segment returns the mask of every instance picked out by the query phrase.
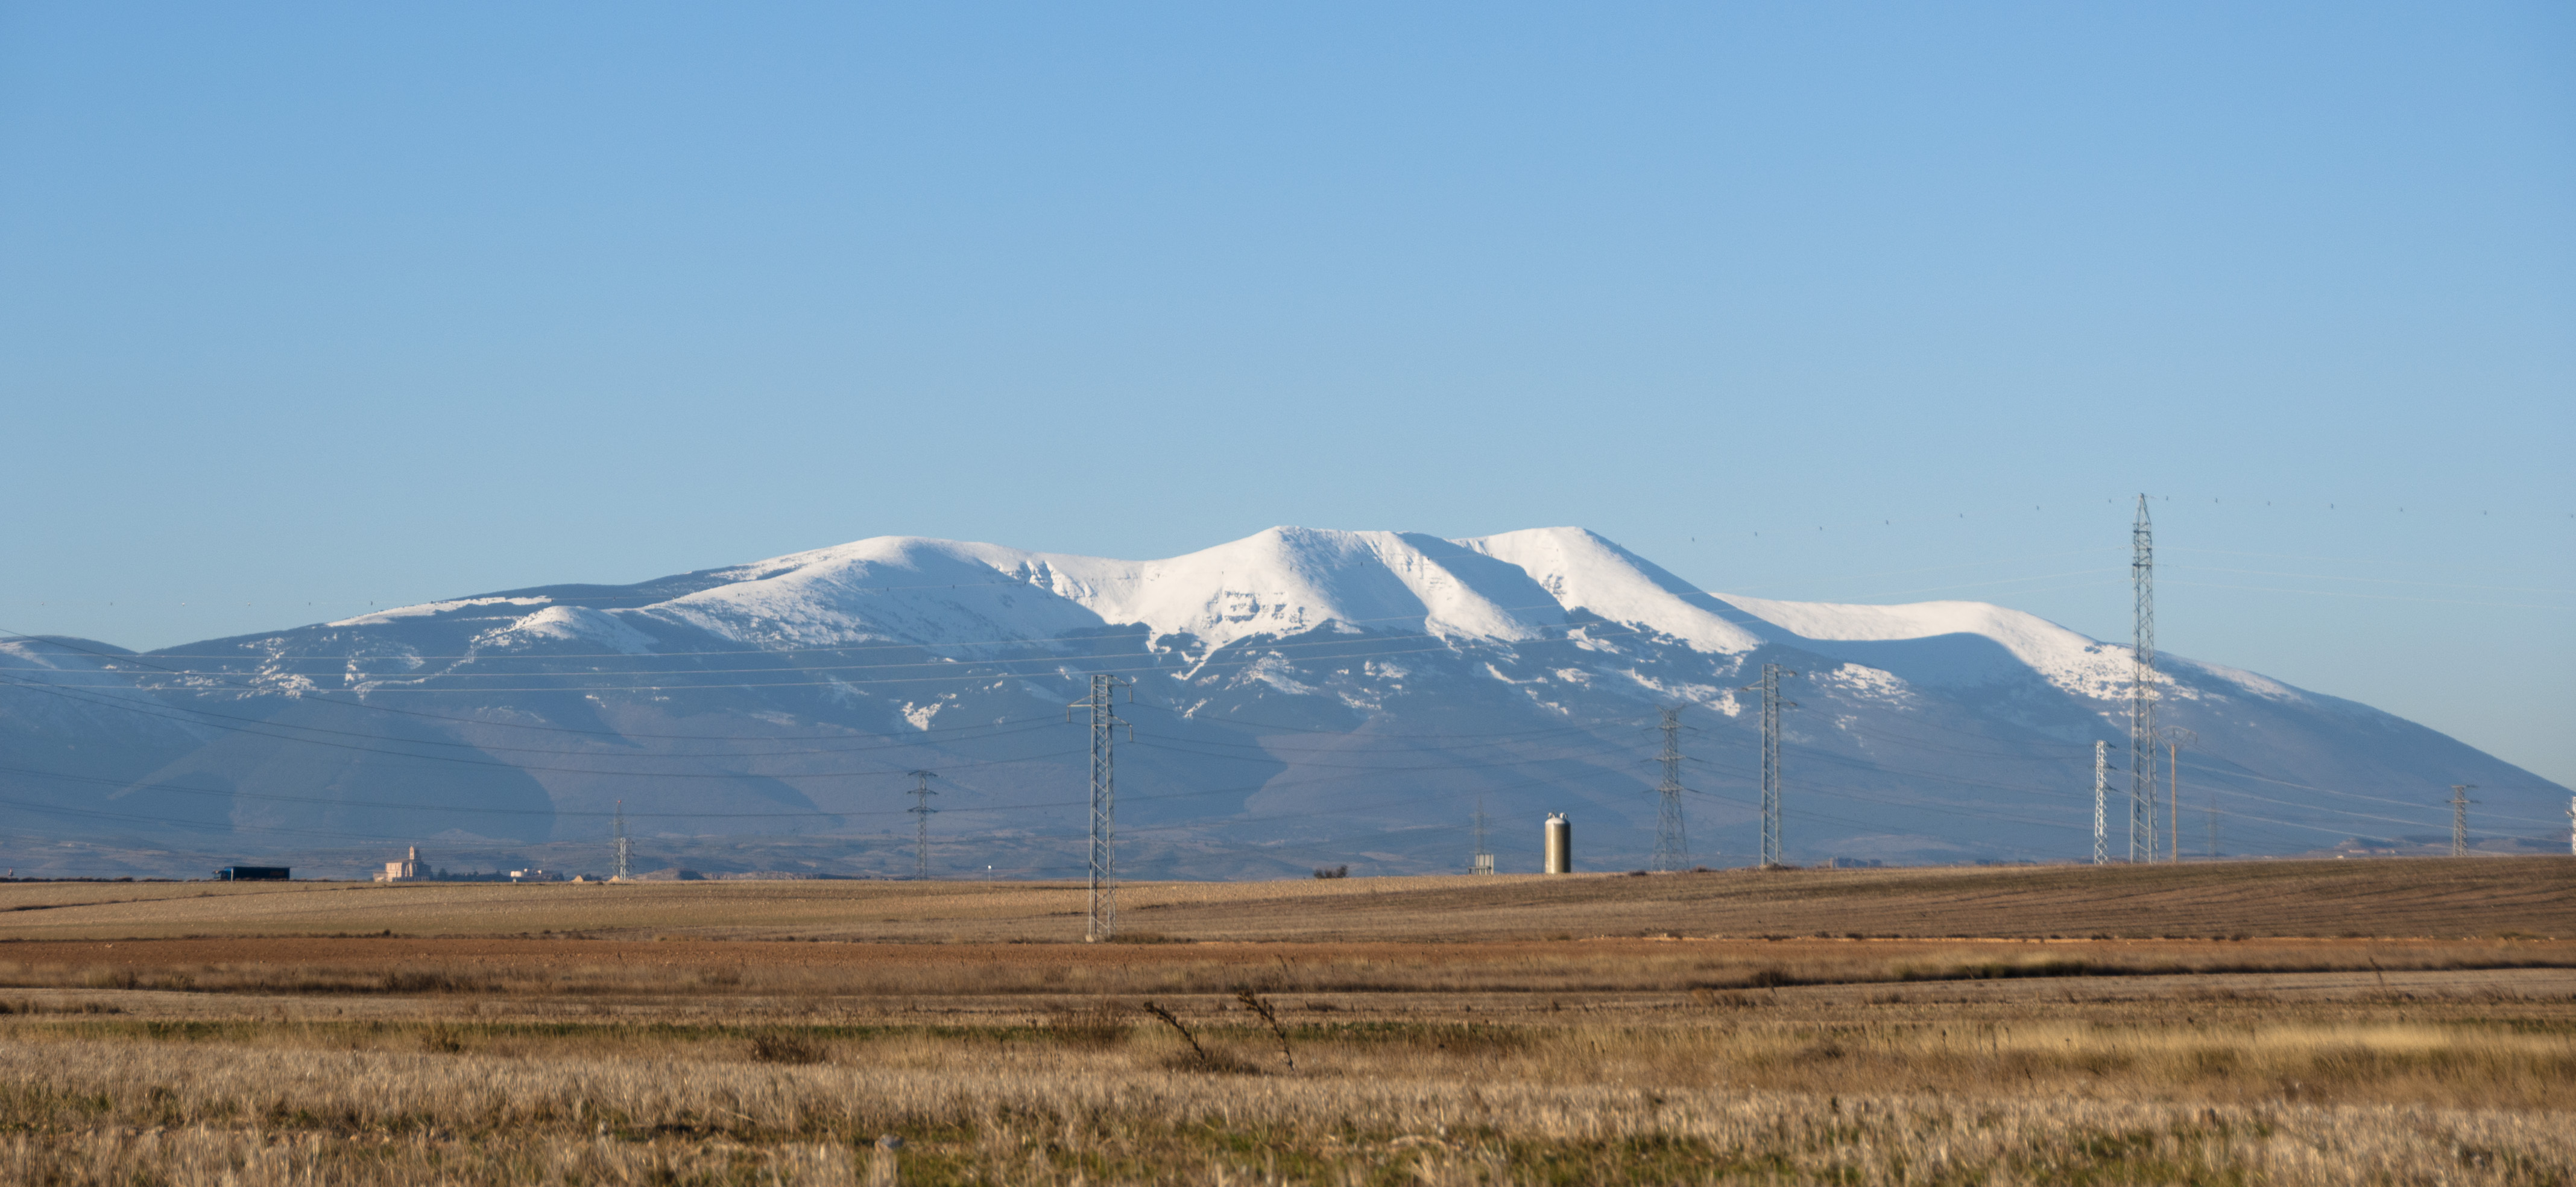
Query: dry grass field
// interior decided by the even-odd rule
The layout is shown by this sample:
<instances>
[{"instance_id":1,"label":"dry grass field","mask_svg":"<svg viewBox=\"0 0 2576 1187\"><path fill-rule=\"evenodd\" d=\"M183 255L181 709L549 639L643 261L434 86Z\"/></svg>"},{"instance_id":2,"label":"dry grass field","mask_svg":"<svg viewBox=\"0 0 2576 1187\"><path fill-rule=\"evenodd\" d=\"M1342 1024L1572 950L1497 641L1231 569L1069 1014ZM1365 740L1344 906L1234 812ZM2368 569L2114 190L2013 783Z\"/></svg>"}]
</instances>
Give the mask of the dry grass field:
<instances>
[{"instance_id":1,"label":"dry grass field","mask_svg":"<svg viewBox=\"0 0 2576 1187\"><path fill-rule=\"evenodd\" d=\"M1265 1183L2576 1184L2576 861L2488 860L2110 869L1907 870L1129 886L1121 895L1133 943L1078 944L1080 891L1060 886L866 883L508 885L0 884L0 1179L15 1183Z\"/></svg>"},{"instance_id":2,"label":"dry grass field","mask_svg":"<svg viewBox=\"0 0 2576 1187\"><path fill-rule=\"evenodd\" d=\"M1683 875L1461 876L1233 883L1131 883L1119 891L1127 931L1190 940L1404 941L1527 940L1596 935L1961 937L2576 936L2576 860L2524 858L2245 862L2164 866L1735 870ZM572 933L591 937L1051 942L1079 938L1085 899L1079 883L786 881L549 884L441 883L0 883L0 939L367 934L501 936Z\"/></svg>"}]
</instances>

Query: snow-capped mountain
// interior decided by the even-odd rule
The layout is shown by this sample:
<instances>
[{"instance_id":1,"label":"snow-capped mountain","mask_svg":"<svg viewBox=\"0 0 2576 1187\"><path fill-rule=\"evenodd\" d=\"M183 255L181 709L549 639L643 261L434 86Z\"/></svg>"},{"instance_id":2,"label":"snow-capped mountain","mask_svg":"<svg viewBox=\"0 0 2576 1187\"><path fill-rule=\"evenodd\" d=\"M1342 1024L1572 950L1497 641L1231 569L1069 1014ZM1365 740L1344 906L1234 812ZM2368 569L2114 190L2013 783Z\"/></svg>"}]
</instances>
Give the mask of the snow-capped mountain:
<instances>
[{"instance_id":1,"label":"snow-capped mountain","mask_svg":"<svg viewBox=\"0 0 2576 1187\"><path fill-rule=\"evenodd\" d=\"M1692 851L1703 864L1744 864L1756 833L1754 693L1765 663L1792 668L1785 721L1786 845L1790 860L2070 859L2091 854L2095 740L2111 741L2111 850L2127 852L2129 651L2001 606L1962 601L1878 606L1780 602L1704 592L1590 531L1560 527L1473 538L1279 528L1183 557L1141 563L890 536L628 586L549 586L469 597L139 655L75 639L0 642L0 789L28 833L224 845L245 853L420 839L530 846L604 838L617 811L669 853L713 837L844 837L853 871L909 869L908 771L935 770L941 867L1052 875L1079 870L1090 735L1067 711L1099 673L1121 678L1117 774L1123 862L1130 872L1255 877L1344 862L1363 872L1446 870L1465 864L1471 813L1484 805L1504 869L1530 866L1543 813L1570 811L1594 868L1642 866L1652 846L1660 707L1682 705ZM2481 784L2480 836L2549 839L2567 791L2408 721L2230 668L2159 655L2160 719L2196 733L2180 769L2181 851L2281 852L2446 833L2445 785Z\"/></svg>"}]
</instances>

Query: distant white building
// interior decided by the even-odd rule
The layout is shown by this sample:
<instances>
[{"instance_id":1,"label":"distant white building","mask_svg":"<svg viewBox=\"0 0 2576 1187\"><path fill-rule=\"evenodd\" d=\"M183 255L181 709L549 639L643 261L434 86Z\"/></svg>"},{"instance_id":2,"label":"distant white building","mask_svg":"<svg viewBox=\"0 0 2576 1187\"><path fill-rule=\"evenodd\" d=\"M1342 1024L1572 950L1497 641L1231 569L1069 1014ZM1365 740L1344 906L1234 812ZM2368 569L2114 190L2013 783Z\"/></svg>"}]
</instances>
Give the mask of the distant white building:
<instances>
[{"instance_id":1,"label":"distant white building","mask_svg":"<svg viewBox=\"0 0 2576 1187\"><path fill-rule=\"evenodd\" d=\"M379 882L395 882L425 880L429 872L422 867L418 847L412 846L407 849L407 856L404 860L385 863L384 870L374 878Z\"/></svg>"},{"instance_id":2,"label":"distant white building","mask_svg":"<svg viewBox=\"0 0 2576 1187\"><path fill-rule=\"evenodd\" d=\"M509 871L509 879L514 882L555 882L565 880L561 874L539 868L531 868L522 870Z\"/></svg>"}]
</instances>

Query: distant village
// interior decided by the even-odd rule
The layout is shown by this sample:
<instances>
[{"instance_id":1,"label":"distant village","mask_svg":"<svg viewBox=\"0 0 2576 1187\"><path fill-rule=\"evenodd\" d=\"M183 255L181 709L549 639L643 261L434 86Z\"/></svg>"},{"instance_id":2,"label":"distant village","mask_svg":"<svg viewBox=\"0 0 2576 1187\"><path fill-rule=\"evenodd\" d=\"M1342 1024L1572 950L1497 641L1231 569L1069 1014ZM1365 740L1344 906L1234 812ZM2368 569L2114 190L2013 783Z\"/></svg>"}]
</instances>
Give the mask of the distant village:
<instances>
[{"instance_id":1,"label":"distant village","mask_svg":"<svg viewBox=\"0 0 2576 1187\"><path fill-rule=\"evenodd\" d=\"M575 882L600 880L581 875L567 877L558 872L537 868L506 871L453 872L443 869L435 869L425 862L418 846L409 846L403 859L384 863L383 869L374 876L374 881L382 883L431 882Z\"/></svg>"}]
</instances>

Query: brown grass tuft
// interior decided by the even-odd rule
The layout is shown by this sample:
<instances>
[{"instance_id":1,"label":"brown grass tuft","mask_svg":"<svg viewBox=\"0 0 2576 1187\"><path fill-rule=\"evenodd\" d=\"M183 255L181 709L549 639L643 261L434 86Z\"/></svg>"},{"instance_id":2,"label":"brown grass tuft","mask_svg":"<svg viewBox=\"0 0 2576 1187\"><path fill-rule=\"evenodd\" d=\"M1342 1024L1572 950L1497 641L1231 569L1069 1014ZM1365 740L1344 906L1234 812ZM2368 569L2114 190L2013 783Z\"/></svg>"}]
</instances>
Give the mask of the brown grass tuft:
<instances>
[{"instance_id":1,"label":"brown grass tuft","mask_svg":"<svg viewBox=\"0 0 2576 1187\"><path fill-rule=\"evenodd\" d=\"M808 1034L792 1030L771 1030L755 1035L750 1042L750 1054L756 1062L792 1065L809 1065L825 1062L829 1056L829 1048Z\"/></svg>"}]
</instances>

